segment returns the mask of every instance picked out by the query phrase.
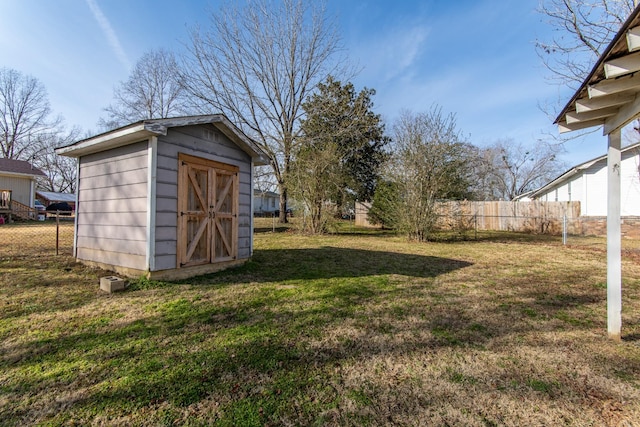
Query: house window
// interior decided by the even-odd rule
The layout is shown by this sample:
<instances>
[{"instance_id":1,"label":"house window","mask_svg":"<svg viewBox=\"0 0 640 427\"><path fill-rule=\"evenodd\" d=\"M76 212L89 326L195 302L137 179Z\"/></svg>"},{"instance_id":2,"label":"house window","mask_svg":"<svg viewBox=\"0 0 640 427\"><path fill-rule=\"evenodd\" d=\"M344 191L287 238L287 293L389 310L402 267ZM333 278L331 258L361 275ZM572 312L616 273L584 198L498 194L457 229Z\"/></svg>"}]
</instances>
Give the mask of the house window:
<instances>
[{"instance_id":1,"label":"house window","mask_svg":"<svg viewBox=\"0 0 640 427\"><path fill-rule=\"evenodd\" d=\"M555 192L555 200L557 203L558 199L558 189L556 189Z\"/></svg>"},{"instance_id":2,"label":"house window","mask_svg":"<svg viewBox=\"0 0 640 427\"><path fill-rule=\"evenodd\" d=\"M572 200L571 195L571 182L568 182L568 201L571 201Z\"/></svg>"},{"instance_id":3,"label":"house window","mask_svg":"<svg viewBox=\"0 0 640 427\"><path fill-rule=\"evenodd\" d=\"M275 208L275 200L273 197L271 200L271 207L274 208Z\"/></svg>"}]
</instances>

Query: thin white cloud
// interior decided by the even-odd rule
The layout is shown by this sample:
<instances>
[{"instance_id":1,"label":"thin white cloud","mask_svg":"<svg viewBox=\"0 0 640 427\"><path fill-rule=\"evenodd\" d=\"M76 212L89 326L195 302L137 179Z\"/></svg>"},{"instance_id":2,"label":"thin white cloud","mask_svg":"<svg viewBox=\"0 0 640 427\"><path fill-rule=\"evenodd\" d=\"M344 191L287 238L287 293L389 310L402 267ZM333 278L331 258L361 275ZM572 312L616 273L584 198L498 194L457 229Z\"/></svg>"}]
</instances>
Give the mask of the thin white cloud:
<instances>
[{"instance_id":1,"label":"thin white cloud","mask_svg":"<svg viewBox=\"0 0 640 427\"><path fill-rule=\"evenodd\" d=\"M422 52L429 31L427 27L417 25L410 28L398 27L380 34L376 37L365 41L355 48L355 55L367 63L364 72L368 77L378 78L386 82L400 76L411 68Z\"/></svg>"},{"instance_id":2,"label":"thin white cloud","mask_svg":"<svg viewBox=\"0 0 640 427\"><path fill-rule=\"evenodd\" d=\"M95 18L107 39L109 45L122 65L128 70L131 68L131 64L114 30L111 24L100 8L95 0L86 0L87 5L89 6Z\"/></svg>"}]
</instances>

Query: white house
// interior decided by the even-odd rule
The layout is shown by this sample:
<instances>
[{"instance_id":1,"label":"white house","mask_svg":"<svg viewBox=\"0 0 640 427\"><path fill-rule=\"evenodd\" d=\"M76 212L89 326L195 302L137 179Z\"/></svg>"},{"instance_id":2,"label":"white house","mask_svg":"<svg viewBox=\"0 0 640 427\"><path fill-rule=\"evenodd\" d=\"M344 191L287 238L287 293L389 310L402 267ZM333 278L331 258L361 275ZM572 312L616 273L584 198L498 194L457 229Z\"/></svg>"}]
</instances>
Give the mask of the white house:
<instances>
[{"instance_id":1,"label":"white house","mask_svg":"<svg viewBox=\"0 0 640 427\"><path fill-rule=\"evenodd\" d=\"M254 215L259 215L272 214L279 210L279 205L280 195L277 193L269 191L263 191L258 189L254 189L253 197Z\"/></svg>"},{"instance_id":2,"label":"white house","mask_svg":"<svg viewBox=\"0 0 640 427\"><path fill-rule=\"evenodd\" d=\"M606 154L576 166L570 169L552 181L528 195L531 199L546 201L579 201L581 205L581 216L599 216L603 217L607 215L607 156ZM621 184L621 216L640 216L640 143L636 143L626 147L621 150L622 157L620 170Z\"/></svg>"}]
</instances>

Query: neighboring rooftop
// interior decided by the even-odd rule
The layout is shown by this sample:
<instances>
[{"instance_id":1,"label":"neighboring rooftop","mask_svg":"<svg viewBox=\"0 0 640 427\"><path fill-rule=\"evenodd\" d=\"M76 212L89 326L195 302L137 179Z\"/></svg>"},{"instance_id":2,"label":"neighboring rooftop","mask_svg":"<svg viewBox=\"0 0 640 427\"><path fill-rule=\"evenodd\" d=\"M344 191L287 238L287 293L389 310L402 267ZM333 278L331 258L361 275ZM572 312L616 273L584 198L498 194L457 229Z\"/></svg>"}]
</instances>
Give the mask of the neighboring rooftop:
<instances>
[{"instance_id":1,"label":"neighboring rooftop","mask_svg":"<svg viewBox=\"0 0 640 427\"><path fill-rule=\"evenodd\" d=\"M589 168L596 163L608 160L607 159L607 154L605 154L592 159L571 168L553 180L538 189L531 192L527 193L528 196L534 198L548 190L567 180L581 171ZM622 148L621 153L627 152L631 150L640 148L640 142L638 143L632 144Z\"/></svg>"},{"instance_id":2,"label":"neighboring rooftop","mask_svg":"<svg viewBox=\"0 0 640 427\"><path fill-rule=\"evenodd\" d=\"M12 159L0 158L0 173L3 172L11 174L27 175L38 176L46 176L46 174L39 169L32 166L28 161L16 160Z\"/></svg>"},{"instance_id":3,"label":"neighboring rooftop","mask_svg":"<svg viewBox=\"0 0 640 427\"><path fill-rule=\"evenodd\" d=\"M69 193L62 193L46 191L37 190L36 193L39 196L45 199L50 201L63 202L76 202L76 195Z\"/></svg>"}]
</instances>

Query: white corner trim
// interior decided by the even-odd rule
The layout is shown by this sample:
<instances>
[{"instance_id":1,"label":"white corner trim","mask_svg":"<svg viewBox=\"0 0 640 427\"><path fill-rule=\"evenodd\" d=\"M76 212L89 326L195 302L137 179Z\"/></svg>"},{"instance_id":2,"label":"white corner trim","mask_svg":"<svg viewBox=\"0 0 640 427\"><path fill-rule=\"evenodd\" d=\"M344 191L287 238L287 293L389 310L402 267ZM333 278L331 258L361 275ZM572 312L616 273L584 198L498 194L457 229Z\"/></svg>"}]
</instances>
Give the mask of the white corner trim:
<instances>
[{"instance_id":1,"label":"white corner trim","mask_svg":"<svg viewBox=\"0 0 640 427\"><path fill-rule=\"evenodd\" d=\"M157 136L151 136L148 141L148 148L147 153L148 159L147 168L148 166L147 181L148 188L147 201L147 217L146 242L147 246L146 251L146 264L149 272L155 271L155 252L156 220L156 192L157 170Z\"/></svg>"},{"instance_id":2,"label":"white corner trim","mask_svg":"<svg viewBox=\"0 0 640 427\"><path fill-rule=\"evenodd\" d=\"M251 186L250 199L250 256L253 256L254 246L254 187L254 168L255 168L253 159L252 158L250 168L250 182Z\"/></svg>"}]
</instances>

